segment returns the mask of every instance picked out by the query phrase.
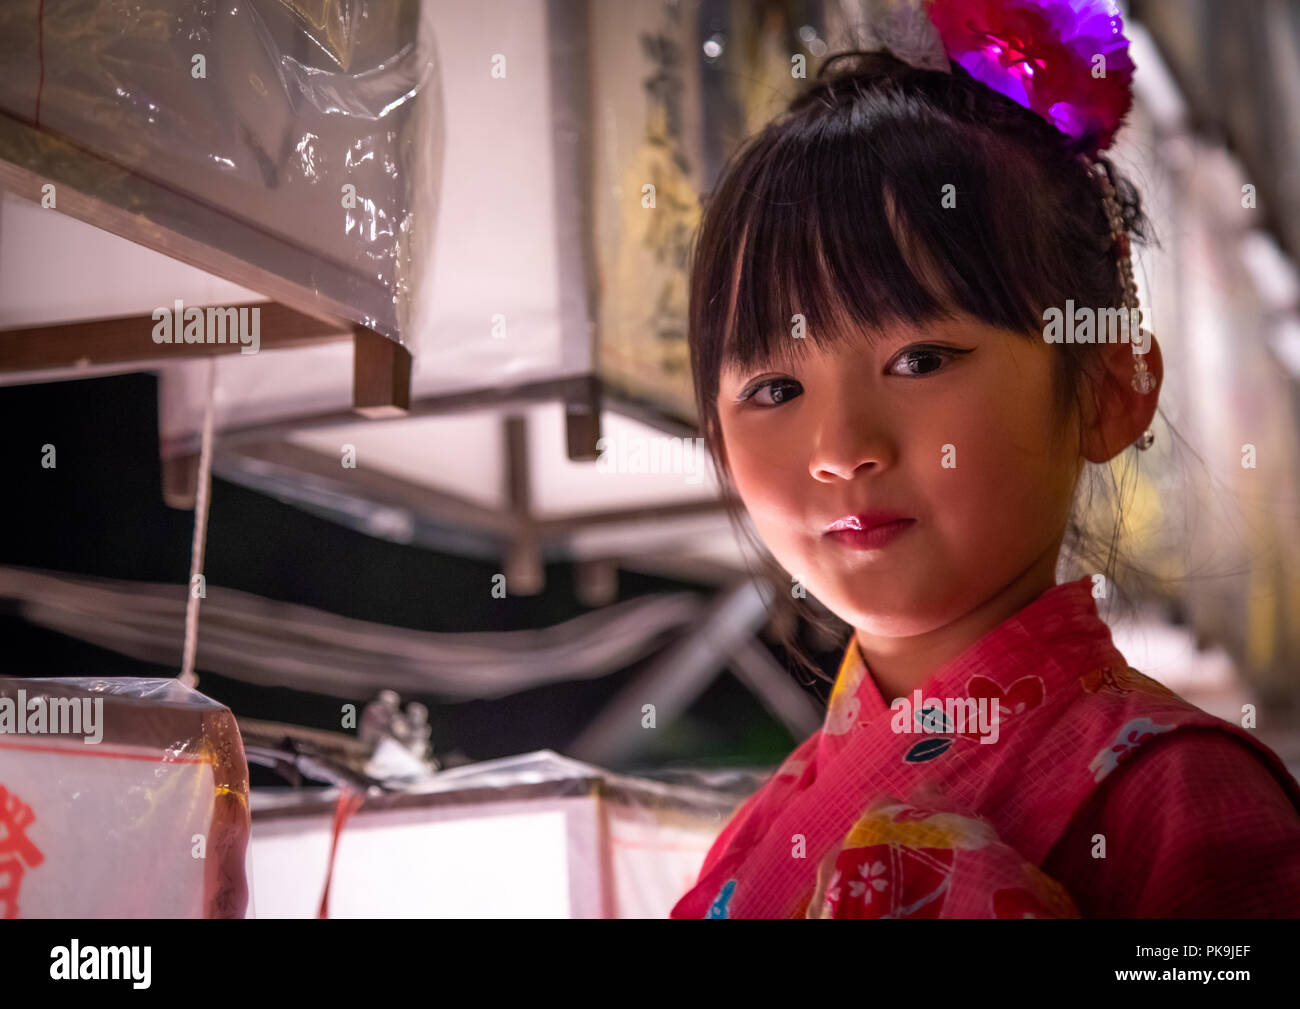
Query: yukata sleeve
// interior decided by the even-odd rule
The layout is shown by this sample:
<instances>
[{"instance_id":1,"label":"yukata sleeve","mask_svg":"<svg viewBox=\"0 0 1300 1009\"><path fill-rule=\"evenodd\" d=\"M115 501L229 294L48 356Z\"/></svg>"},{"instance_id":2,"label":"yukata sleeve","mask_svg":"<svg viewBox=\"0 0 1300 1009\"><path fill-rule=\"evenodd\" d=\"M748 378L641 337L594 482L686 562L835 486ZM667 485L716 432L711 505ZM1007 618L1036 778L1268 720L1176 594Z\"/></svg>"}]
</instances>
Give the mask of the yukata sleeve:
<instances>
[{"instance_id":1,"label":"yukata sleeve","mask_svg":"<svg viewBox=\"0 0 1300 1009\"><path fill-rule=\"evenodd\" d=\"M1189 729L1149 743L1099 787L1045 861L1042 869L1066 885L1084 917L1199 917L1230 918L1300 917L1300 814L1269 768L1243 743L1216 729ZM1105 839L1105 858L1096 857L1098 834Z\"/></svg>"}]
</instances>

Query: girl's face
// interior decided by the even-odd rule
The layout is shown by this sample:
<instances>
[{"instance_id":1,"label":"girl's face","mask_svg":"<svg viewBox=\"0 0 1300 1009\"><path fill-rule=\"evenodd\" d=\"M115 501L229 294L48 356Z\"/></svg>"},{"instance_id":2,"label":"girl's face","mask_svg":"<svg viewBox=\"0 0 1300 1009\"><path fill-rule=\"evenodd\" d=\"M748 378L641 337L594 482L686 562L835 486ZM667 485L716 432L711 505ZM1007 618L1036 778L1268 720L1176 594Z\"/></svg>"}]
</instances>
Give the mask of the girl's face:
<instances>
[{"instance_id":1,"label":"girl's face","mask_svg":"<svg viewBox=\"0 0 1300 1009\"><path fill-rule=\"evenodd\" d=\"M1052 349L1045 344L965 318L886 330L878 341L851 341L825 352L809 344L806 355L792 370L739 372L725 367L720 379L718 410L726 460L737 491L771 554L834 614L868 634L901 638L942 628L980 605L1038 563L1053 571L1083 460L1061 446L1079 444L1076 420L1053 442L1056 407L1052 398ZM826 532L840 518L872 511L890 511L914 520L882 545L862 549Z\"/></svg>"}]
</instances>

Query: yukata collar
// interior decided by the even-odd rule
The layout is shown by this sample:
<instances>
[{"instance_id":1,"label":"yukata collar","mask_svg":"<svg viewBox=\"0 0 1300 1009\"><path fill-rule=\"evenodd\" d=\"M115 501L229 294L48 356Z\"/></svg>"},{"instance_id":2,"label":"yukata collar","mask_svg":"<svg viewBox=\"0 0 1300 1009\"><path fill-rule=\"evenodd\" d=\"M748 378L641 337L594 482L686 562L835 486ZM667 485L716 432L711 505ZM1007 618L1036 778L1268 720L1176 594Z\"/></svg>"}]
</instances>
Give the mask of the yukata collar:
<instances>
[{"instance_id":1,"label":"yukata collar","mask_svg":"<svg viewBox=\"0 0 1300 1009\"><path fill-rule=\"evenodd\" d=\"M992 681L1005 692L1028 674L1053 679L1079 676L1079 667L1124 662L1114 645L1110 629L1097 613L1093 577L1087 576L1055 585L945 663L915 689L924 697L968 696L971 681L978 676ZM840 698L856 697L855 718L866 721L890 712L893 699L883 697L858 647L856 637L849 638L833 688L824 730L833 729L837 711L842 721L844 705L835 703Z\"/></svg>"}]
</instances>

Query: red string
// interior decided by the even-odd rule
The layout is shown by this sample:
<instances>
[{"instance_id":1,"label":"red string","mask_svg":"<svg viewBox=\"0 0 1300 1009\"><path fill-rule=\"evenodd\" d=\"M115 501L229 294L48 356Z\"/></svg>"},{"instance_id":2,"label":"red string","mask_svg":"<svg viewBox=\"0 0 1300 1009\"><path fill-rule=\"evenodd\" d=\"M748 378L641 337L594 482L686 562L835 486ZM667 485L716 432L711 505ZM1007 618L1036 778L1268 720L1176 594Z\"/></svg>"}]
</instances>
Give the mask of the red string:
<instances>
[{"instance_id":1,"label":"red string","mask_svg":"<svg viewBox=\"0 0 1300 1009\"><path fill-rule=\"evenodd\" d=\"M344 788L339 796L333 819L332 838L324 888L318 913L318 918L323 919L328 918L328 903L336 852L341 831L347 820L364 803L364 794Z\"/></svg>"}]
</instances>

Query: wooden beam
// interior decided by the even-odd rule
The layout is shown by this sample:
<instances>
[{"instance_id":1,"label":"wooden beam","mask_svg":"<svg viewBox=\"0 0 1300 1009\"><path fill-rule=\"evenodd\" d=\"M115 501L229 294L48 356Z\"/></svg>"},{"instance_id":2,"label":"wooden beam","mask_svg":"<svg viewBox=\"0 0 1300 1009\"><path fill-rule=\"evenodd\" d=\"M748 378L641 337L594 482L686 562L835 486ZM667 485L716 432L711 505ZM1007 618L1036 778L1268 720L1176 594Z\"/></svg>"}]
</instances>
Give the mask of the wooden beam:
<instances>
[{"instance_id":1,"label":"wooden beam","mask_svg":"<svg viewBox=\"0 0 1300 1009\"><path fill-rule=\"evenodd\" d=\"M502 512L438 487L417 483L361 465L355 469L341 469L339 458L289 442L244 442L232 447L223 436L221 440L220 459L246 458L317 481L325 481L332 490L351 493L375 503L410 510L417 514L493 536L510 537L525 521L541 544L563 542L574 534L592 527L675 520L716 514L725 508L721 498L578 513L542 520L528 514L521 467L515 462L511 476L516 488L507 509Z\"/></svg>"},{"instance_id":2,"label":"wooden beam","mask_svg":"<svg viewBox=\"0 0 1300 1009\"><path fill-rule=\"evenodd\" d=\"M354 339L354 386L353 405L355 411L369 418L386 418L407 416L411 402L411 355L405 347L364 326L357 325L353 327Z\"/></svg>"},{"instance_id":3,"label":"wooden beam","mask_svg":"<svg viewBox=\"0 0 1300 1009\"><path fill-rule=\"evenodd\" d=\"M371 502L409 511L426 519L455 525L484 534L504 538L513 533L515 522L512 516L438 488L420 485L362 464L354 469L343 469L339 457L287 442L243 444L233 449L223 442L216 463L235 458L247 458L294 475L303 481L322 485L332 492L350 494Z\"/></svg>"},{"instance_id":4,"label":"wooden beam","mask_svg":"<svg viewBox=\"0 0 1300 1009\"><path fill-rule=\"evenodd\" d=\"M601 393L600 382L595 376L587 376L580 386L565 397L566 442L568 458L572 461L595 461L599 454L597 446L600 436Z\"/></svg>"},{"instance_id":5,"label":"wooden beam","mask_svg":"<svg viewBox=\"0 0 1300 1009\"><path fill-rule=\"evenodd\" d=\"M572 376L509 384L496 384L412 399L408 416L412 418L454 415L483 410L501 410L567 398L571 395L581 398L590 376ZM351 410L330 410L284 419L223 428L222 444L231 445L288 438L299 432L355 422L356 414ZM664 433L682 437L694 437L699 434L695 427L673 414L661 412L644 401L632 400L602 383L602 407L636 420ZM196 433L192 437L194 448L199 443Z\"/></svg>"},{"instance_id":6,"label":"wooden beam","mask_svg":"<svg viewBox=\"0 0 1300 1009\"><path fill-rule=\"evenodd\" d=\"M164 504L169 507L182 510L194 510L196 502L199 454L187 454L162 458L161 463L161 479Z\"/></svg>"},{"instance_id":7,"label":"wooden beam","mask_svg":"<svg viewBox=\"0 0 1300 1009\"><path fill-rule=\"evenodd\" d=\"M152 315L139 315L14 329L0 330L0 372L19 372L107 364L161 362L243 352L237 333L225 343L155 343L152 336L156 323ZM327 322L272 301L249 304L259 310L259 352L293 348L349 339L349 323ZM240 308L236 306L201 306L206 316L206 308Z\"/></svg>"},{"instance_id":8,"label":"wooden beam","mask_svg":"<svg viewBox=\"0 0 1300 1009\"><path fill-rule=\"evenodd\" d=\"M544 591L545 573L540 541L532 512L531 479L526 416L512 415L504 419L505 463L505 480L509 511L516 525L505 558L507 592L519 595L536 595Z\"/></svg>"},{"instance_id":9,"label":"wooden beam","mask_svg":"<svg viewBox=\"0 0 1300 1009\"><path fill-rule=\"evenodd\" d=\"M577 596L582 605L592 608L604 607L616 601L618 593L618 566L616 562L607 558L578 561L575 567L575 588Z\"/></svg>"}]
</instances>

